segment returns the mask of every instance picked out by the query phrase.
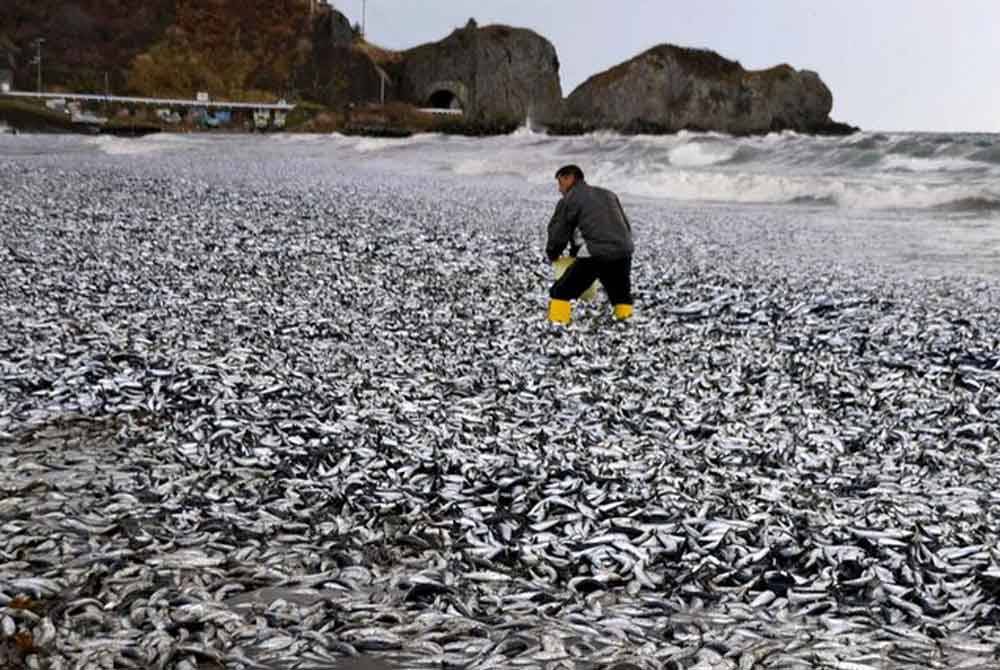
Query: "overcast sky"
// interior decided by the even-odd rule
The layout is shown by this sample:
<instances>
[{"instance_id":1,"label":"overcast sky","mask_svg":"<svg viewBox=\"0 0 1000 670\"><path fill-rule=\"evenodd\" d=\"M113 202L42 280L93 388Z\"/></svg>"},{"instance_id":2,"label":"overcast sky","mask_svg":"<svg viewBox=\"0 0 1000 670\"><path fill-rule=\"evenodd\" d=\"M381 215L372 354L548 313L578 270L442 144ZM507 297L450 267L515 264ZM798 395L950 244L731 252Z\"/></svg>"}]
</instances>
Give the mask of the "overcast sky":
<instances>
[{"instance_id":1,"label":"overcast sky","mask_svg":"<svg viewBox=\"0 0 1000 670\"><path fill-rule=\"evenodd\" d=\"M564 96L591 75L627 59L656 44L667 42L685 46L710 48L755 70L783 62L818 72L834 94L833 118L874 130L975 131L1000 132L1000 0L694 0L367 0L368 39L385 47L399 49L442 38L473 16L481 24L502 23L534 29L553 42L559 55ZM334 0L331 4L360 22L363 0Z\"/></svg>"}]
</instances>

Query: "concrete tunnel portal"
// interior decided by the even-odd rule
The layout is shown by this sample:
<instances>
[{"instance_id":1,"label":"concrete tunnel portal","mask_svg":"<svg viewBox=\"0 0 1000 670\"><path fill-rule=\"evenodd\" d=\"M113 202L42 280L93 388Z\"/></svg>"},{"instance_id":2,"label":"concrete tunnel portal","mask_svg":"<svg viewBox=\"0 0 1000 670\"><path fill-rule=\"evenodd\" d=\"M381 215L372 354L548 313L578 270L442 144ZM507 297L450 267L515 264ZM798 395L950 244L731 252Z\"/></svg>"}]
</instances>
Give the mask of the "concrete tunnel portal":
<instances>
[{"instance_id":1,"label":"concrete tunnel portal","mask_svg":"<svg viewBox=\"0 0 1000 670\"><path fill-rule=\"evenodd\" d=\"M428 100L428 107L435 109L463 110L463 106L459 96L449 89L438 89L431 94Z\"/></svg>"}]
</instances>

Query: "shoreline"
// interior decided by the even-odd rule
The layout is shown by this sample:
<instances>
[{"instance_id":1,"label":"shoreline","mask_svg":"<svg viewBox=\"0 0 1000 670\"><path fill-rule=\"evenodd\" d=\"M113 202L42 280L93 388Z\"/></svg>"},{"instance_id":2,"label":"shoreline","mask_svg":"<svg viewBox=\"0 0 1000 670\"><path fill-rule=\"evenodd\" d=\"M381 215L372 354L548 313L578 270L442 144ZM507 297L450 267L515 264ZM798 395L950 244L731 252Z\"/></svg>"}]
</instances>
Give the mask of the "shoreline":
<instances>
[{"instance_id":1,"label":"shoreline","mask_svg":"<svg viewBox=\"0 0 1000 670\"><path fill-rule=\"evenodd\" d=\"M61 114L28 102L0 97L0 122L6 122L16 133L31 132L46 134L62 134L140 136L165 132L222 134L235 133L262 134L292 134L317 132L314 128L350 135L380 138L405 138L427 131L450 135L488 137L508 135L523 126L523 122L503 121L488 122L436 119L427 114L417 114L411 109L399 109L399 105L391 105L384 109L368 108L356 112L357 120L309 104L304 116L299 116L292 128L253 130L230 128L210 128L189 124L168 124L114 118L105 124L74 123ZM619 127L567 121L540 125L548 135L556 137L582 136L599 132L613 132L628 136L670 136L685 132L717 132L710 129L694 128L669 129L651 124L635 123ZM812 132L796 132L804 136L844 136L862 132L858 127L832 122ZM728 135L735 137L757 137L784 130L776 128L766 132ZM395 119L387 122L378 118L385 114Z\"/></svg>"}]
</instances>

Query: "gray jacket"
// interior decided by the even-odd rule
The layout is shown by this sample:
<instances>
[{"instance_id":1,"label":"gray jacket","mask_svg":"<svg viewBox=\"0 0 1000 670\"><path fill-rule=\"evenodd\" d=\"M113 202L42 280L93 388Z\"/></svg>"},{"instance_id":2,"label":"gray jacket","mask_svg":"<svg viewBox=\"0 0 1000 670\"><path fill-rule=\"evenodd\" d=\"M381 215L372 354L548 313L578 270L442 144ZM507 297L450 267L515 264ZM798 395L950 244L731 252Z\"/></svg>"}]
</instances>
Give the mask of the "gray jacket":
<instances>
[{"instance_id":1,"label":"gray jacket","mask_svg":"<svg viewBox=\"0 0 1000 670\"><path fill-rule=\"evenodd\" d=\"M547 256L551 260L558 258L569 243L570 255L613 260L631 256L634 250L631 227L617 196L609 190L591 186L581 180L560 200L548 227Z\"/></svg>"}]
</instances>

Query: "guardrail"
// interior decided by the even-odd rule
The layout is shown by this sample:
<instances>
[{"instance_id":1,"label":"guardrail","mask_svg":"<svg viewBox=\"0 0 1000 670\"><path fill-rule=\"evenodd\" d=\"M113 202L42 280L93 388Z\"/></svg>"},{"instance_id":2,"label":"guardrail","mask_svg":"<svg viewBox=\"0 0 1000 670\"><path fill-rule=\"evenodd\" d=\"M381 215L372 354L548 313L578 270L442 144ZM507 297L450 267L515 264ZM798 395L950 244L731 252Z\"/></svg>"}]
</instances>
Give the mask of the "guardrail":
<instances>
[{"instance_id":1,"label":"guardrail","mask_svg":"<svg viewBox=\"0 0 1000 670\"><path fill-rule=\"evenodd\" d=\"M0 92L0 97L13 97L43 99L77 100L81 101L145 105L167 107L191 107L208 108L291 111L297 106L289 103L244 102L222 101L204 101L184 99L149 98L143 97L83 94L43 93L19 91Z\"/></svg>"},{"instance_id":2,"label":"guardrail","mask_svg":"<svg viewBox=\"0 0 1000 670\"><path fill-rule=\"evenodd\" d=\"M464 114L463 110L459 109L428 108L418 108L418 112L433 114L449 115L460 116Z\"/></svg>"}]
</instances>

